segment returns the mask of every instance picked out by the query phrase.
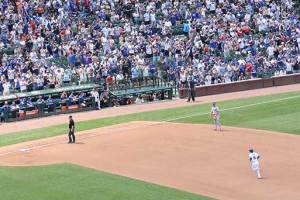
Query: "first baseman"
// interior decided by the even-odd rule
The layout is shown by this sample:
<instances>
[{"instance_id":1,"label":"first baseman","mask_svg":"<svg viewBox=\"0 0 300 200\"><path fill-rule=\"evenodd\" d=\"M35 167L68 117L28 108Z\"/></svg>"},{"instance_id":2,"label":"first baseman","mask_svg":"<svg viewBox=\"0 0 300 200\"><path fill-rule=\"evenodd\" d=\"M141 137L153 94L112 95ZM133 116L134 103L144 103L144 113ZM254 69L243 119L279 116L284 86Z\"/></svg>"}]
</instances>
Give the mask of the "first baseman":
<instances>
[{"instance_id":1,"label":"first baseman","mask_svg":"<svg viewBox=\"0 0 300 200\"><path fill-rule=\"evenodd\" d=\"M257 178L260 179L262 178L260 172L259 158L260 158L259 154L252 149L250 149L249 152L249 159L251 163L251 169L256 172Z\"/></svg>"},{"instance_id":2,"label":"first baseman","mask_svg":"<svg viewBox=\"0 0 300 200\"><path fill-rule=\"evenodd\" d=\"M220 114L220 110L218 106L217 107L216 102L213 102L211 110L211 117L213 118L215 126L215 130L216 132L219 128L219 131L221 131Z\"/></svg>"}]
</instances>

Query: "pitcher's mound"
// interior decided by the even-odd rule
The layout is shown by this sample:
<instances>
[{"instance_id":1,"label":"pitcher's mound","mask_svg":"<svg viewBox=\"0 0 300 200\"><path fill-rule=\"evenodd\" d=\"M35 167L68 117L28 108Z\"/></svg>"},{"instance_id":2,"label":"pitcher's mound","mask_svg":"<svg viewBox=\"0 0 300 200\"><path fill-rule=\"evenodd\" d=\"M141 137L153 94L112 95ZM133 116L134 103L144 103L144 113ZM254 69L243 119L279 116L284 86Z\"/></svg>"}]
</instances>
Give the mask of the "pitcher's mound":
<instances>
[{"instance_id":1,"label":"pitcher's mound","mask_svg":"<svg viewBox=\"0 0 300 200\"><path fill-rule=\"evenodd\" d=\"M300 137L290 135L257 130L228 127L225 127L223 132L216 132L212 130L212 126L206 125L147 122L134 122L87 131L77 135L79 144L64 144L65 136L7 147L0 150L3 154L0 159L0 165L34 165L64 162L69 162L109 172L181 189L221 199L253 200L276 199L300 199L299 187L300 183ZM263 179L258 180L250 169L250 163L248 159L248 148L254 148L260 153ZM16 149L26 149L26 151L12 151ZM13 153L5 154L8 150Z\"/></svg>"}]
</instances>

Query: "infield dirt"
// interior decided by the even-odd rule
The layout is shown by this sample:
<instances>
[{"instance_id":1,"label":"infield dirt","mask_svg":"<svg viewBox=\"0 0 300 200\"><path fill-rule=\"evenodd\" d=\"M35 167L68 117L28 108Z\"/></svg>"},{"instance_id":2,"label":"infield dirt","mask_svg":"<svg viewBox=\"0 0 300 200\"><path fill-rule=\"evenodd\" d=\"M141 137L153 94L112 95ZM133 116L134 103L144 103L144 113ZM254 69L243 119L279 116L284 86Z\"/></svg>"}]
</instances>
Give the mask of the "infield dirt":
<instances>
[{"instance_id":1,"label":"infield dirt","mask_svg":"<svg viewBox=\"0 0 300 200\"><path fill-rule=\"evenodd\" d=\"M91 168L176 188L224 200L234 199L239 200L263 200L268 199L277 200L300 199L299 187L300 183L300 137L291 135L258 130L228 127L221 133L213 131L210 125L199 125L157 122L133 122L125 124L121 124L103 128L86 131L77 134L78 144L66 144L67 140L66 136L60 136L0 148L0 165L21 166L42 165L68 162ZM251 147L256 149L261 155L262 174L264 179L258 180L250 167L247 150Z\"/></svg>"}]
</instances>

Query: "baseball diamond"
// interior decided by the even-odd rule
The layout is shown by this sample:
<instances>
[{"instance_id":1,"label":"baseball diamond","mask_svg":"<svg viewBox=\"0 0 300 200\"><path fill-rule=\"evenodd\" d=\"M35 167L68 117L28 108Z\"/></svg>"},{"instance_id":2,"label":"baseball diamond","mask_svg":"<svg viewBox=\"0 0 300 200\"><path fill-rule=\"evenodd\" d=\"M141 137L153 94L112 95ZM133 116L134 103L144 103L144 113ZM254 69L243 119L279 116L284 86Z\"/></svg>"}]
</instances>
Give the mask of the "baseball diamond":
<instances>
[{"instance_id":1,"label":"baseball diamond","mask_svg":"<svg viewBox=\"0 0 300 200\"><path fill-rule=\"evenodd\" d=\"M300 91L299 84L272 88L272 95L260 96L269 89L261 89L236 93L235 101L231 94L225 94L228 98L223 95L224 101L218 101L223 127L221 132L213 131L214 127L209 116L211 105L219 96L202 97L207 100L201 102L201 97L197 98L195 105L184 106L182 99L180 104L173 103L174 108L168 107L168 102L138 105L140 108L156 106L155 110L134 114L134 108L129 115L127 109L109 108L118 113L111 117L79 122L76 126L76 144L67 144L66 126L46 127L35 129L31 125L26 132L8 133L1 135L0 165L7 167L0 167L1 187L1 193L5 199L15 199L17 195L22 195L27 199L80 199L84 197L88 199L156 199L279 199L295 199L300 198L297 188L300 178L300 172L296 166L300 165L299 152L299 128L298 124ZM248 151L251 147L256 149L261 157L260 164L262 179L257 179L248 160ZM25 125L30 121L15 122L14 126ZM18 194L13 189L17 184L21 188ZM2 124L1 129L5 133L5 129L8 124ZM69 187L73 187L73 191L65 191ZM81 115L86 113L78 113L74 120ZM15 140L24 136L25 140ZM246 94L248 98L241 98ZM250 191L248 185L252 185Z\"/></svg>"}]
</instances>

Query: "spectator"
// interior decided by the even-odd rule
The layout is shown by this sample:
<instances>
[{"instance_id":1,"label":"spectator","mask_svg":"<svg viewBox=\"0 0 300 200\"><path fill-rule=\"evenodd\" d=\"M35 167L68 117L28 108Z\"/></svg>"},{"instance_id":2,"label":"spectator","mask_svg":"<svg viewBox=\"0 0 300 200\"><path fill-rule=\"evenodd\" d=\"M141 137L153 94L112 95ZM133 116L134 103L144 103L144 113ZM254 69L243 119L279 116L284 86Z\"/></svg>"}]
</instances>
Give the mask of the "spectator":
<instances>
[{"instance_id":1,"label":"spectator","mask_svg":"<svg viewBox=\"0 0 300 200\"><path fill-rule=\"evenodd\" d=\"M5 96L10 94L10 86L11 88L10 82L6 81L2 84L3 90L3 95Z\"/></svg>"},{"instance_id":2,"label":"spectator","mask_svg":"<svg viewBox=\"0 0 300 200\"><path fill-rule=\"evenodd\" d=\"M226 0L158 1L96 1L75 1L45 0L35 1L25 0L21 1L0 1L1 18L0 47L14 47L14 55L1 55L0 64L1 78L0 83L3 93L8 94L15 90L23 92L40 89L60 87L73 81L79 76L79 85L91 81L105 81L107 77L120 80L119 71L122 71L124 78L135 79L142 77L153 76L158 76L167 80L173 80L173 72L182 68L186 75L188 70L197 75L196 84L214 84L251 78L255 75L267 72L275 72L290 73L298 58L300 40L299 21L292 0L278 1L232 1ZM185 82L184 74L179 73L175 75L177 81Z\"/></svg>"}]
</instances>

